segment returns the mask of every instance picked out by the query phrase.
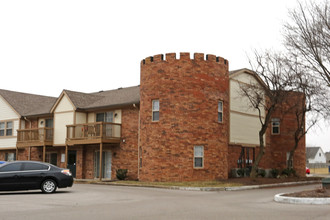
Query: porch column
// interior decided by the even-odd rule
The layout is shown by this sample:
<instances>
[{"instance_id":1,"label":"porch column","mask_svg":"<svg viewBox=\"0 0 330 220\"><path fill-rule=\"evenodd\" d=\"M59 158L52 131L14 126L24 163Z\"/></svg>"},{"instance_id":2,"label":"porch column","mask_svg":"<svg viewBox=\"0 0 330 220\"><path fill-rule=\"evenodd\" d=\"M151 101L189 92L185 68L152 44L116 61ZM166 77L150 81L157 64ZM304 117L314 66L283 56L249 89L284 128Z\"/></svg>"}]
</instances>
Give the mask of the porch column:
<instances>
[{"instance_id":1,"label":"porch column","mask_svg":"<svg viewBox=\"0 0 330 220\"><path fill-rule=\"evenodd\" d=\"M68 158L68 145L66 145L65 148L65 168L67 168Z\"/></svg>"},{"instance_id":2,"label":"porch column","mask_svg":"<svg viewBox=\"0 0 330 220\"><path fill-rule=\"evenodd\" d=\"M16 158L14 159L18 160L18 148L16 146Z\"/></svg>"},{"instance_id":3,"label":"porch column","mask_svg":"<svg viewBox=\"0 0 330 220\"><path fill-rule=\"evenodd\" d=\"M103 163L102 158L103 160L102 156L103 148L103 144L101 141L100 146L100 154L99 169L99 178L101 182L102 178L102 171L103 173L102 166L102 161Z\"/></svg>"},{"instance_id":4,"label":"porch column","mask_svg":"<svg viewBox=\"0 0 330 220\"><path fill-rule=\"evenodd\" d=\"M31 146L29 148L28 155L28 159L30 162L31 158Z\"/></svg>"},{"instance_id":5,"label":"porch column","mask_svg":"<svg viewBox=\"0 0 330 220\"><path fill-rule=\"evenodd\" d=\"M45 161L46 157L45 159L46 155L46 147L47 146L43 145L43 162L45 162Z\"/></svg>"}]
</instances>

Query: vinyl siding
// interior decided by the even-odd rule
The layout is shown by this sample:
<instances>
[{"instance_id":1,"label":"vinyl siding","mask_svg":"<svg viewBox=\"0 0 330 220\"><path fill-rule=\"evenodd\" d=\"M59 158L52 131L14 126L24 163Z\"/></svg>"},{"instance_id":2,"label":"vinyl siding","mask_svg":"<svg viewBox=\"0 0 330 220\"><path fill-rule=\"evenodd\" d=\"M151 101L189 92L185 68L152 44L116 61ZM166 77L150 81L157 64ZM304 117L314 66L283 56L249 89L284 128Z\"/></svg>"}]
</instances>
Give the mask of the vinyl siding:
<instances>
[{"instance_id":1,"label":"vinyl siding","mask_svg":"<svg viewBox=\"0 0 330 220\"><path fill-rule=\"evenodd\" d=\"M230 143L245 145L259 145L259 139L258 135L261 125L259 119L259 114L257 110L251 107L250 102L247 97L242 96L242 95L239 83L257 84L259 83L255 78L250 75L246 73L242 73L230 79ZM263 110L261 116L264 116L264 112Z\"/></svg>"},{"instance_id":2,"label":"vinyl siding","mask_svg":"<svg viewBox=\"0 0 330 220\"><path fill-rule=\"evenodd\" d=\"M74 110L74 107L66 95L64 95L58 104L55 110L55 113L59 112L72 111Z\"/></svg>"},{"instance_id":3,"label":"vinyl siding","mask_svg":"<svg viewBox=\"0 0 330 220\"><path fill-rule=\"evenodd\" d=\"M86 113L76 112L76 124L81 124L86 123Z\"/></svg>"},{"instance_id":4,"label":"vinyl siding","mask_svg":"<svg viewBox=\"0 0 330 220\"><path fill-rule=\"evenodd\" d=\"M58 113L54 114L54 145L63 145L65 144L67 128L66 129L66 125L70 125L73 124L74 112L68 112L64 113Z\"/></svg>"}]
</instances>

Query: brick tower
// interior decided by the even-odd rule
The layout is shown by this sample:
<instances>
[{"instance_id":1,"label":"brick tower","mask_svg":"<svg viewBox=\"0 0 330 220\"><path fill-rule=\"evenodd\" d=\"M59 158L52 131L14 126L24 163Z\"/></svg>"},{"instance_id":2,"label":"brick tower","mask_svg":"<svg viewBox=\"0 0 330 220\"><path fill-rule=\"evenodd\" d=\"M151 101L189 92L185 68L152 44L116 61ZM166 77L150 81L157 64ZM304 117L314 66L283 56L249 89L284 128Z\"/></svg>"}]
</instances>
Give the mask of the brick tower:
<instances>
[{"instance_id":1,"label":"brick tower","mask_svg":"<svg viewBox=\"0 0 330 220\"><path fill-rule=\"evenodd\" d=\"M180 53L178 60L175 53L168 53L165 60L163 55L157 55L147 58L141 62L140 103L140 133L139 156L139 180L144 181L183 181L228 179L228 162L227 162L229 135L229 87L228 60L208 54L204 60L204 53L195 53L192 60L189 53Z\"/></svg>"}]
</instances>

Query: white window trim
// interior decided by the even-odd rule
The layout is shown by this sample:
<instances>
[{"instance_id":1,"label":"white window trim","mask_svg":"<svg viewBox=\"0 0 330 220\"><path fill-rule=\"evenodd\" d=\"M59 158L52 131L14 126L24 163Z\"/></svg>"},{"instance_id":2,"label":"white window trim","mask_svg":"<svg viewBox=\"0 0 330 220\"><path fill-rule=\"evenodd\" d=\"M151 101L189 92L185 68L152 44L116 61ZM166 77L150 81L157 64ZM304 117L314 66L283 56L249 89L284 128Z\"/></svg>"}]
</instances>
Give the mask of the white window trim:
<instances>
[{"instance_id":1,"label":"white window trim","mask_svg":"<svg viewBox=\"0 0 330 220\"><path fill-rule=\"evenodd\" d=\"M4 125L4 129L0 129L4 131L4 135L2 136L0 136L0 138L7 137L13 137L14 135L14 121L11 121L12 120L8 121L0 121L0 123L4 123L5 127ZM11 131L12 129L12 135L6 135L7 133L8 128L7 125L8 127L7 123L10 123L11 122L12 126L10 129Z\"/></svg>"},{"instance_id":2,"label":"white window trim","mask_svg":"<svg viewBox=\"0 0 330 220\"><path fill-rule=\"evenodd\" d=\"M159 112L160 108L160 104L159 99L155 99L153 100L152 101L152 121L154 122L158 122L160 117L160 113ZM158 102L158 110L154 110L154 103L157 102ZM158 112L158 120L155 120L154 117L154 112Z\"/></svg>"},{"instance_id":3,"label":"white window trim","mask_svg":"<svg viewBox=\"0 0 330 220\"><path fill-rule=\"evenodd\" d=\"M274 135L279 135L280 133L280 126L281 122L280 124L280 119L276 118L272 118L271 123L271 134ZM275 133L273 132L275 127L279 128L278 129L278 133ZM274 123L278 123L278 124L274 126L273 122Z\"/></svg>"},{"instance_id":4,"label":"white window trim","mask_svg":"<svg viewBox=\"0 0 330 220\"><path fill-rule=\"evenodd\" d=\"M203 169L204 167L204 146L202 145L195 145L194 148L194 153L193 151L194 155L193 164L194 169ZM195 148L198 147L202 147L202 156L195 156ZM202 166L200 167L196 167L195 164L195 159L198 158L202 158Z\"/></svg>"},{"instance_id":5,"label":"white window trim","mask_svg":"<svg viewBox=\"0 0 330 220\"><path fill-rule=\"evenodd\" d=\"M223 123L223 101L219 100L218 103L218 116L217 114L218 120L217 118L218 123ZM221 121L219 121L219 113L221 113ZM219 108L219 103L221 103L221 111Z\"/></svg>"}]
</instances>

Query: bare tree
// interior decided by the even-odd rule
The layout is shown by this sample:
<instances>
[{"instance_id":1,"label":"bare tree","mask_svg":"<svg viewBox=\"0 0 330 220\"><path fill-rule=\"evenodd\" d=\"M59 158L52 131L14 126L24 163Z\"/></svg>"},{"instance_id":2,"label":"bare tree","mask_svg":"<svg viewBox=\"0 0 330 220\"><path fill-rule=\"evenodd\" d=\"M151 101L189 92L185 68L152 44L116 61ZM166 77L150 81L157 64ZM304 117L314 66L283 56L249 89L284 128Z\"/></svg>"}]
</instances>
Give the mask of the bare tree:
<instances>
[{"instance_id":1,"label":"bare tree","mask_svg":"<svg viewBox=\"0 0 330 220\"><path fill-rule=\"evenodd\" d=\"M325 81L328 86L330 86L330 6L328 0L325 0L317 2L306 3L304 4L300 3L296 9L289 11L290 21L284 25L284 30L285 44L289 52L298 59L300 63L304 65L312 72L314 77L318 77Z\"/></svg>"},{"instance_id":2,"label":"bare tree","mask_svg":"<svg viewBox=\"0 0 330 220\"><path fill-rule=\"evenodd\" d=\"M287 93L291 88L292 81L290 74L289 76L287 67L284 62L281 54L266 51L261 54L255 51L253 61L250 60L251 67L256 74L261 80L260 84L253 83L247 84L240 84L240 88L243 96L249 99L252 108L255 108L259 114L259 119L261 126L259 132L259 151L258 153L250 174L251 177L256 177L259 164L266 151L266 146L264 140L264 138L274 112L287 98Z\"/></svg>"},{"instance_id":3,"label":"bare tree","mask_svg":"<svg viewBox=\"0 0 330 220\"><path fill-rule=\"evenodd\" d=\"M294 169L293 160L294 154L298 147L300 142L305 136L308 132L317 122L321 118L324 111L324 102L327 95L327 91L318 80L312 79L309 77L308 70L303 66L302 66L296 61L292 62L292 59L290 59L285 61L290 71L288 74L292 75L291 80L292 78L291 87L295 92L290 95L290 100L286 100L286 103L283 103L286 108L284 114L289 114L294 115L295 121L295 130L293 134L294 143L290 151L287 166L288 169ZM309 113L309 119L306 123L306 117Z\"/></svg>"}]
</instances>

